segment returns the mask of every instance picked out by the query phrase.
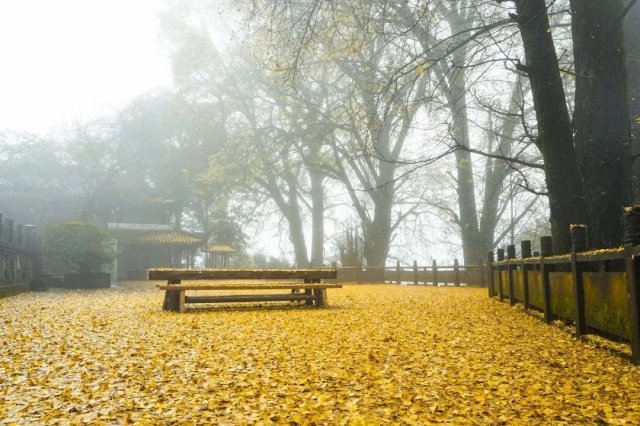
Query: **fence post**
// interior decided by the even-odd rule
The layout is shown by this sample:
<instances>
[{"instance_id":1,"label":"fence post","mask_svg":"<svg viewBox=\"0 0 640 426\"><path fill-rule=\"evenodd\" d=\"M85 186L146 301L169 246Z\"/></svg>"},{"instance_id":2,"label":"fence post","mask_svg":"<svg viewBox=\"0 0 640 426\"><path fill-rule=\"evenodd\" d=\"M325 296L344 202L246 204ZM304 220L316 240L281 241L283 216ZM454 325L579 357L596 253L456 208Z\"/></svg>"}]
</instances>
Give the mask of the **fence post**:
<instances>
[{"instance_id":1,"label":"fence post","mask_svg":"<svg viewBox=\"0 0 640 426\"><path fill-rule=\"evenodd\" d=\"M399 285L401 284L400 271L400 262L398 259L396 267L397 277L397 284Z\"/></svg>"},{"instance_id":2,"label":"fence post","mask_svg":"<svg viewBox=\"0 0 640 426\"><path fill-rule=\"evenodd\" d=\"M498 276L498 292L499 300L502 302L504 299L503 283L501 271L502 271L502 266L498 264L497 268ZM500 262L504 261L504 249L500 248L497 251L497 258L498 262Z\"/></svg>"},{"instance_id":3,"label":"fence post","mask_svg":"<svg viewBox=\"0 0 640 426\"><path fill-rule=\"evenodd\" d=\"M433 281L432 285L436 287L438 287L438 279L437 274L438 276L438 270L436 261L435 258L432 262Z\"/></svg>"},{"instance_id":4,"label":"fence post","mask_svg":"<svg viewBox=\"0 0 640 426\"><path fill-rule=\"evenodd\" d=\"M516 258L516 252L515 245L507 245L507 260L508 258L507 267L507 275L509 294L509 302L510 306L516 305L515 304L514 284L513 273L514 267L511 263L512 260Z\"/></svg>"},{"instance_id":5,"label":"fence post","mask_svg":"<svg viewBox=\"0 0 640 426\"><path fill-rule=\"evenodd\" d=\"M425 287L427 285L428 277L428 267L424 267L424 283Z\"/></svg>"},{"instance_id":6,"label":"fence post","mask_svg":"<svg viewBox=\"0 0 640 426\"><path fill-rule=\"evenodd\" d=\"M414 282L414 285L418 285L418 273L417 260L414 260L413 263Z\"/></svg>"},{"instance_id":7,"label":"fence post","mask_svg":"<svg viewBox=\"0 0 640 426\"><path fill-rule=\"evenodd\" d=\"M528 272L531 268L529 267L531 266L524 263L524 259L530 258L532 254L531 251L531 241L527 240L523 240L521 243L521 256L523 260L522 270L523 280L524 304L525 311L530 309L530 296L528 276Z\"/></svg>"},{"instance_id":8,"label":"fence post","mask_svg":"<svg viewBox=\"0 0 640 426\"><path fill-rule=\"evenodd\" d=\"M587 229L586 225L581 225L577 224L570 227L571 245L571 266L573 278L574 296L576 311L575 323L576 327L576 337L580 338L587 333L585 310L585 301L583 277L584 268L584 264L577 262L577 253L588 250L587 233Z\"/></svg>"},{"instance_id":9,"label":"fence post","mask_svg":"<svg viewBox=\"0 0 640 426\"><path fill-rule=\"evenodd\" d=\"M625 266L627 281L627 291L629 312L630 328L631 358L632 362L637 365L640 364L640 258L633 254L633 247L640 245L640 206L633 207L628 207L624 209L624 232L623 243L625 247Z\"/></svg>"},{"instance_id":10,"label":"fence post","mask_svg":"<svg viewBox=\"0 0 640 426\"><path fill-rule=\"evenodd\" d=\"M485 285L485 280L484 278L485 276L484 259L480 258L478 260L478 265L480 280L479 285L482 287L486 286ZM469 276L469 271L468 274Z\"/></svg>"},{"instance_id":11,"label":"fence post","mask_svg":"<svg viewBox=\"0 0 640 426\"><path fill-rule=\"evenodd\" d=\"M546 265L544 259L546 257L552 256L553 250L552 237L548 236L543 236L540 240L540 273L542 278L543 290L543 296L544 304L543 308L544 312L544 319L546 323L551 323L554 317L552 310L551 297L550 274L554 269L554 265Z\"/></svg>"},{"instance_id":12,"label":"fence post","mask_svg":"<svg viewBox=\"0 0 640 426\"><path fill-rule=\"evenodd\" d=\"M487 257L487 267L489 276L488 281L488 293L490 298L494 297L495 294L494 283L493 265L494 261L494 255L493 251L489 251Z\"/></svg>"},{"instance_id":13,"label":"fence post","mask_svg":"<svg viewBox=\"0 0 640 426\"><path fill-rule=\"evenodd\" d=\"M454 266L453 264L454 270L454 286L459 287L460 285L459 270L459 266L458 259L454 259Z\"/></svg>"},{"instance_id":14,"label":"fence post","mask_svg":"<svg viewBox=\"0 0 640 426\"><path fill-rule=\"evenodd\" d=\"M358 284L361 284L362 282L362 261L360 260L357 265L356 270L356 280Z\"/></svg>"}]
</instances>

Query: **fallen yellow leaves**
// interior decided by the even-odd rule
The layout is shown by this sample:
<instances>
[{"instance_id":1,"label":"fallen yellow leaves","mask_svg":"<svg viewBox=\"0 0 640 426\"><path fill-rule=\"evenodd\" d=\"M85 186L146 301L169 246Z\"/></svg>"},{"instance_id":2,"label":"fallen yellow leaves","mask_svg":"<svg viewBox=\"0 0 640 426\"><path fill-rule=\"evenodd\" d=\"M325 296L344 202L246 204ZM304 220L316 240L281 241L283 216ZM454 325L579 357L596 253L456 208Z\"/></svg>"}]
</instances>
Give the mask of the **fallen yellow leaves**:
<instances>
[{"instance_id":1,"label":"fallen yellow leaves","mask_svg":"<svg viewBox=\"0 0 640 426\"><path fill-rule=\"evenodd\" d=\"M575 342L566 331L546 325L516 308L487 299L485 289L380 286L349 286L331 291L331 308L317 309L290 304L195 308L183 315L161 311L163 293L154 289L152 283L137 283L124 288L98 291L32 293L0 301L0 424L60 423L121 424L133 423L304 424L342 424L346 425L446 423L457 424L640 423L640 369L591 343Z\"/></svg>"}]
</instances>

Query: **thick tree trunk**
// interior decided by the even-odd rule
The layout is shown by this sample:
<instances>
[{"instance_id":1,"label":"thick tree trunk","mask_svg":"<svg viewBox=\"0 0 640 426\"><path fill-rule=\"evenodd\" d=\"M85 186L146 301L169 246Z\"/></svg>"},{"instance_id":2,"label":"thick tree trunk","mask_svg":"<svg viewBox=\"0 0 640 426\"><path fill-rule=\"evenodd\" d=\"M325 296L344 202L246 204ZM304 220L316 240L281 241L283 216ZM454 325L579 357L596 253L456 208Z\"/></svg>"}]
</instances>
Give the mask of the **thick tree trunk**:
<instances>
[{"instance_id":1,"label":"thick tree trunk","mask_svg":"<svg viewBox=\"0 0 640 426\"><path fill-rule=\"evenodd\" d=\"M307 250L304 233L303 221L300 212L298 200L297 185L297 181L295 177L287 174L284 178L287 184L287 198L286 200L272 176L264 186L271 196L286 220L289 226L289 237L294 249L296 266L300 268L304 268L309 266Z\"/></svg>"},{"instance_id":2,"label":"thick tree trunk","mask_svg":"<svg viewBox=\"0 0 640 426\"><path fill-rule=\"evenodd\" d=\"M384 188L377 189L375 194L372 194L375 203L373 220L365 224L365 228L363 232L364 241L363 246L363 257L366 258L368 267L384 267L386 262L390 246L391 234L391 217L393 194L388 194L394 190L390 189L387 193Z\"/></svg>"},{"instance_id":3,"label":"thick tree trunk","mask_svg":"<svg viewBox=\"0 0 640 426\"><path fill-rule=\"evenodd\" d=\"M304 234L302 221L299 213L299 209L291 207L285 215L289 225L290 231L290 239L294 249L296 267L300 268L304 268L309 266L307 250Z\"/></svg>"},{"instance_id":4,"label":"thick tree trunk","mask_svg":"<svg viewBox=\"0 0 640 426\"><path fill-rule=\"evenodd\" d=\"M631 202L631 163L630 134L622 24L619 17L623 7L623 0L571 0L574 54L576 77L575 122L575 144L579 167L582 173L583 185L587 206L590 245L595 248L611 247L621 243L623 233L622 208Z\"/></svg>"},{"instance_id":5,"label":"thick tree trunk","mask_svg":"<svg viewBox=\"0 0 640 426\"><path fill-rule=\"evenodd\" d=\"M324 176L316 171L310 170L311 190L312 218L311 266L322 266L324 258Z\"/></svg>"},{"instance_id":6,"label":"thick tree trunk","mask_svg":"<svg viewBox=\"0 0 640 426\"><path fill-rule=\"evenodd\" d=\"M627 73L629 107L631 119L631 144L632 152L635 156L640 153L640 3L636 3L629 11L623 22L625 37L625 46ZM640 202L640 159L633 162L632 168L633 190L634 202Z\"/></svg>"},{"instance_id":7,"label":"thick tree trunk","mask_svg":"<svg viewBox=\"0 0 640 426\"><path fill-rule=\"evenodd\" d=\"M495 231L499 218L498 214L500 197L503 191L505 181L511 170L507 162L499 159L487 159L484 187L484 197L479 231L482 250L481 256L492 250L494 245ZM522 89L520 77L515 84L509 103L508 112L502 119L502 124L495 154L506 156L511 156L513 136L518 122L517 116L522 100ZM495 138L496 134L490 134L489 138Z\"/></svg>"},{"instance_id":8,"label":"thick tree trunk","mask_svg":"<svg viewBox=\"0 0 640 426\"><path fill-rule=\"evenodd\" d=\"M457 188L459 215L464 260L465 264L473 264L484 255L480 240L478 218L476 208L476 203L473 172L471 156L468 150L460 149L455 152L457 179ZM469 148L468 116L467 115L465 77L464 72L459 71L451 84L450 109L453 114L453 132L455 143L464 148Z\"/></svg>"},{"instance_id":9,"label":"thick tree trunk","mask_svg":"<svg viewBox=\"0 0 640 426\"><path fill-rule=\"evenodd\" d=\"M544 0L520 0L516 2L517 20L523 42L527 63L524 69L529 75L538 125L538 146L544 159L547 189L549 194L550 215L551 227L554 244L554 252L559 253L570 252L569 226L574 223L585 223L585 201L574 149L571 123L566 103L565 94L560 75L558 62Z\"/></svg>"}]
</instances>

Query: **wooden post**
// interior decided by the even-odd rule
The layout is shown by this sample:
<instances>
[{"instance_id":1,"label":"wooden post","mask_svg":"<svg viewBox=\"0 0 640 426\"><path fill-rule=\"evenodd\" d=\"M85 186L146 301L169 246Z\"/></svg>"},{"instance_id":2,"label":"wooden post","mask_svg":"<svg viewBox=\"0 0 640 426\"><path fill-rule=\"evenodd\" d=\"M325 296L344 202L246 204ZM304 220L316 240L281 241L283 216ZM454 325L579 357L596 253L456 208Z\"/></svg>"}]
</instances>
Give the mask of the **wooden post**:
<instances>
[{"instance_id":1,"label":"wooden post","mask_svg":"<svg viewBox=\"0 0 640 426\"><path fill-rule=\"evenodd\" d=\"M184 296L184 292L180 291L176 291L166 290L163 305L163 310L173 311L176 312L180 312L181 306L181 301L183 301ZM182 281L178 279L168 279L168 285L179 285ZM183 307L184 310L184 304Z\"/></svg>"},{"instance_id":2,"label":"wooden post","mask_svg":"<svg viewBox=\"0 0 640 426\"><path fill-rule=\"evenodd\" d=\"M626 256L625 263L625 267L627 278L627 298L629 306L630 339L631 345L631 361L636 365L640 364L640 258L633 255L633 247L640 244L640 206L624 208L624 235L623 240Z\"/></svg>"},{"instance_id":3,"label":"wooden post","mask_svg":"<svg viewBox=\"0 0 640 426\"><path fill-rule=\"evenodd\" d=\"M397 284L400 285L401 285L401 273L400 268L401 270L400 262L398 259L396 267L397 279Z\"/></svg>"},{"instance_id":4,"label":"wooden post","mask_svg":"<svg viewBox=\"0 0 640 426\"><path fill-rule=\"evenodd\" d=\"M484 277L485 277L484 259L480 258L479 260L478 258L478 265L480 282L479 283L480 287L484 287L485 285L485 281Z\"/></svg>"},{"instance_id":5,"label":"wooden post","mask_svg":"<svg viewBox=\"0 0 640 426\"><path fill-rule=\"evenodd\" d=\"M327 303L327 293L326 289L315 289L313 290L315 306L318 307L325 307Z\"/></svg>"},{"instance_id":6,"label":"wooden post","mask_svg":"<svg viewBox=\"0 0 640 426\"><path fill-rule=\"evenodd\" d=\"M489 287L488 293L490 298L494 297L495 295L494 280L493 267L494 259L494 255L493 251L489 251L487 257L487 268L489 276L488 283L488 289Z\"/></svg>"},{"instance_id":7,"label":"wooden post","mask_svg":"<svg viewBox=\"0 0 640 426\"><path fill-rule=\"evenodd\" d=\"M513 275L513 271L516 267L510 263L516 256L516 252L515 245L507 245L507 257L508 261L507 266L507 274L509 297L509 303L511 306L515 305L514 282Z\"/></svg>"},{"instance_id":8,"label":"wooden post","mask_svg":"<svg viewBox=\"0 0 640 426\"><path fill-rule=\"evenodd\" d=\"M503 267L500 265L497 266L498 278L498 292L499 300L502 301L504 300L504 295L501 271ZM500 262L504 260L504 249L499 248L497 251L497 258L498 262Z\"/></svg>"},{"instance_id":9,"label":"wooden post","mask_svg":"<svg viewBox=\"0 0 640 426\"><path fill-rule=\"evenodd\" d=\"M433 285L434 287L438 287L438 265L434 259L431 263L431 270L433 273Z\"/></svg>"},{"instance_id":10,"label":"wooden post","mask_svg":"<svg viewBox=\"0 0 640 426\"><path fill-rule=\"evenodd\" d=\"M571 241L571 266L573 278L574 300L576 311L575 323L576 327L576 337L580 338L587 333L585 310L585 300L583 278L584 264L577 262L577 253L588 249L587 236L587 229L586 225L571 225L570 229Z\"/></svg>"},{"instance_id":11,"label":"wooden post","mask_svg":"<svg viewBox=\"0 0 640 426\"><path fill-rule=\"evenodd\" d=\"M626 253L625 266L627 282L627 290L630 327L631 359L635 365L640 365L640 258L633 255L632 251L634 247L640 245L640 206L628 207L624 209L624 234L623 241Z\"/></svg>"},{"instance_id":12,"label":"wooden post","mask_svg":"<svg viewBox=\"0 0 640 426\"><path fill-rule=\"evenodd\" d=\"M432 286L438 287L438 270L436 261L435 258L432 262L433 282Z\"/></svg>"},{"instance_id":13,"label":"wooden post","mask_svg":"<svg viewBox=\"0 0 640 426\"><path fill-rule=\"evenodd\" d=\"M522 270L523 280L524 304L525 311L530 309L530 296L528 276L528 271L531 269L530 266L523 263L521 270ZM531 257L531 241L527 240L523 240L521 243L521 255L522 259L526 259Z\"/></svg>"},{"instance_id":14,"label":"wooden post","mask_svg":"<svg viewBox=\"0 0 640 426\"><path fill-rule=\"evenodd\" d=\"M413 263L414 282L414 285L418 285L418 273L417 260L414 260Z\"/></svg>"},{"instance_id":15,"label":"wooden post","mask_svg":"<svg viewBox=\"0 0 640 426\"><path fill-rule=\"evenodd\" d=\"M358 284L362 283L362 262L361 260L356 269L356 281Z\"/></svg>"},{"instance_id":16,"label":"wooden post","mask_svg":"<svg viewBox=\"0 0 640 426\"><path fill-rule=\"evenodd\" d=\"M428 278L428 267L424 267L424 285L427 286Z\"/></svg>"},{"instance_id":17,"label":"wooden post","mask_svg":"<svg viewBox=\"0 0 640 426\"><path fill-rule=\"evenodd\" d=\"M554 265L546 265L543 258L553 256L553 248L552 237L548 236L543 236L540 240L540 273L542 278L544 306L544 319L546 323L550 323L553 321L554 317L552 310L551 297L550 274L554 269Z\"/></svg>"},{"instance_id":18,"label":"wooden post","mask_svg":"<svg viewBox=\"0 0 640 426\"><path fill-rule=\"evenodd\" d=\"M459 268L459 264L458 259L454 259L454 266L453 264L454 272L454 285L457 287L461 286L460 285Z\"/></svg>"}]
</instances>

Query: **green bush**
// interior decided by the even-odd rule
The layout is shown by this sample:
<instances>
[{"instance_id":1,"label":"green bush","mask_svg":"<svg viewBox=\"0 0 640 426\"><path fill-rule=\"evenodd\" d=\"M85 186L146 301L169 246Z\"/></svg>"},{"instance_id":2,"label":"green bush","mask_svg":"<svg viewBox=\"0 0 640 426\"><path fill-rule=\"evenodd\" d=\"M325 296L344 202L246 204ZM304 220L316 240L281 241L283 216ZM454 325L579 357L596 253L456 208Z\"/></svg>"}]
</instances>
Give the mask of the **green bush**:
<instances>
[{"instance_id":1,"label":"green bush","mask_svg":"<svg viewBox=\"0 0 640 426\"><path fill-rule=\"evenodd\" d=\"M45 253L51 258L61 262L73 271L83 273L100 272L103 265L112 261L116 255L115 250L108 245L107 235L96 226L90 223L76 221L50 225L45 229L44 240Z\"/></svg>"}]
</instances>

